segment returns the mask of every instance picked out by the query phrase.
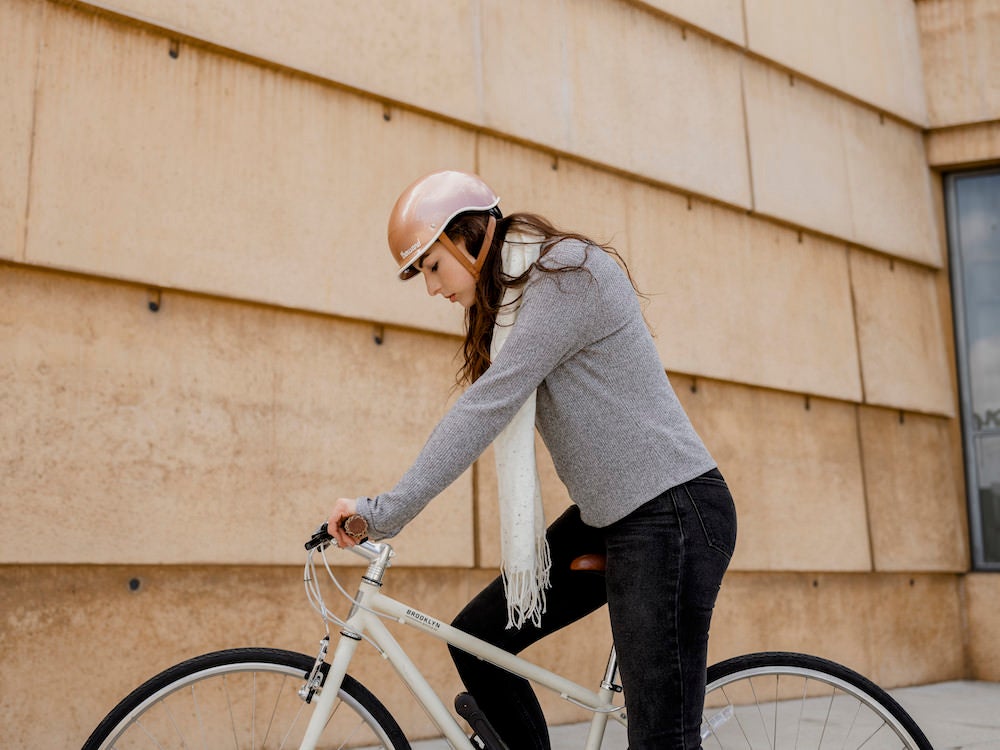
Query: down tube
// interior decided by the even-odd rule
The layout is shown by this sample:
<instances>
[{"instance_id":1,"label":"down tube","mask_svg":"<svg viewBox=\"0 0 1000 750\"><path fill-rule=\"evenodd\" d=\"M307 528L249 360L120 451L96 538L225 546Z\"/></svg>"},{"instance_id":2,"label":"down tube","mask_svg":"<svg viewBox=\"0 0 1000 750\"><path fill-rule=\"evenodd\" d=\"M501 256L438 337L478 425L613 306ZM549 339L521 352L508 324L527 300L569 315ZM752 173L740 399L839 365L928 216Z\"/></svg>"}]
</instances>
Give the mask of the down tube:
<instances>
[{"instance_id":1,"label":"down tube","mask_svg":"<svg viewBox=\"0 0 1000 750\"><path fill-rule=\"evenodd\" d=\"M418 702L453 747L464 748L469 746L469 738L416 666L381 621L375 617L366 613L367 617L368 636L381 648L392 665Z\"/></svg>"}]
</instances>

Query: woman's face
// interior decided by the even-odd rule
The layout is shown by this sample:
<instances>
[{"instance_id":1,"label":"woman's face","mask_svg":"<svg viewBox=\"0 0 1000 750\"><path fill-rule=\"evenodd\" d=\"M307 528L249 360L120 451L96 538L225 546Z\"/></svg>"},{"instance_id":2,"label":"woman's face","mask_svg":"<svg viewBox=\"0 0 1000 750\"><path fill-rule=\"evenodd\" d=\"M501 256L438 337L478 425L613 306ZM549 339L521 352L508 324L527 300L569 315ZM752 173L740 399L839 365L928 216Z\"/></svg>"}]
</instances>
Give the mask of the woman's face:
<instances>
[{"instance_id":1,"label":"woman's face","mask_svg":"<svg viewBox=\"0 0 1000 750\"><path fill-rule=\"evenodd\" d=\"M474 305L476 281L472 275L441 243L435 243L429 251L416 263L423 275L429 296L439 294L453 303L458 302L466 309ZM457 238L453 241L460 250L466 250L463 238Z\"/></svg>"}]
</instances>

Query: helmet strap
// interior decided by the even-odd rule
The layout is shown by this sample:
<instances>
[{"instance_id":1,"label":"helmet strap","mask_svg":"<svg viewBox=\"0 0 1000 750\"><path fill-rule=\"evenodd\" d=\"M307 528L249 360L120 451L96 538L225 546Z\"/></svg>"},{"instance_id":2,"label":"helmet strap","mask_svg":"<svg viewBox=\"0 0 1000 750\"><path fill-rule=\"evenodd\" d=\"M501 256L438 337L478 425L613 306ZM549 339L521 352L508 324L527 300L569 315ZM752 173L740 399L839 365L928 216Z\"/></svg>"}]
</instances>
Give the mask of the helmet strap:
<instances>
[{"instance_id":1,"label":"helmet strap","mask_svg":"<svg viewBox=\"0 0 1000 750\"><path fill-rule=\"evenodd\" d=\"M488 217L488 223L486 231L475 262L475 271L473 275L478 280L480 270L483 266L492 247L492 243L497 223L496 217L491 214Z\"/></svg>"},{"instance_id":2,"label":"helmet strap","mask_svg":"<svg viewBox=\"0 0 1000 750\"><path fill-rule=\"evenodd\" d=\"M477 257L473 257L470 253L461 249L443 232L437 239L463 266L477 281L482 267L491 248L497 222L495 217L490 214L485 235Z\"/></svg>"}]
</instances>

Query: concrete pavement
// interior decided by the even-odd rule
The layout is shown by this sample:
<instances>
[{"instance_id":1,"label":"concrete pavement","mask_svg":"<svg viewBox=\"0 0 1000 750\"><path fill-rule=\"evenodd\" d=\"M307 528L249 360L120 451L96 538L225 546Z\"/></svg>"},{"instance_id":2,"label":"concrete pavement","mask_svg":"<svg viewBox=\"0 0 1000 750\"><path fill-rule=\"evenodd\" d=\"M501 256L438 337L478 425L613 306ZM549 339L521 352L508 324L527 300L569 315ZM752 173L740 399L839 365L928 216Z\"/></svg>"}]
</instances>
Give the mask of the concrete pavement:
<instances>
[{"instance_id":1,"label":"concrete pavement","mask_svg":"<svg viewBox=\"0 0 1000 750\"><path fill-rule=\"evenodd\" d=\"M1000 750L1000 683L959 681L896 689L888 691L910 714L925 733L935 750ZM552 750L582 750L586 736L588 724L551 727ZM618 725L610 725L603 750L623 750L626 746L624 733ZM413 750L450 750L446 742L440 739L412 743Z\"/></svg>"}]
</instances>

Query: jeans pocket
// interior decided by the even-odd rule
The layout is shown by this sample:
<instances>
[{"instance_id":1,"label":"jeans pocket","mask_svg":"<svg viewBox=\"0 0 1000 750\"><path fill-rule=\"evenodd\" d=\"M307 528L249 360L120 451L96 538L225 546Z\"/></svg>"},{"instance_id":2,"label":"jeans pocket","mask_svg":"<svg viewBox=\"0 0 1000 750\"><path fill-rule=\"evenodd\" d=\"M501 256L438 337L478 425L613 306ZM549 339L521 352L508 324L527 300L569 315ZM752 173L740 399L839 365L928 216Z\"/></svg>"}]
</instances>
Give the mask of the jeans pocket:
<instances>
[{"instance_id":1,"label":"jeans pocket","mask_svg":"<svg viewBox=\"0 0 1000 750\"><path fill-rule=\"evenodd\" d=\"M735 549L737 526L735 508L731 494L724 480L719 476L699 477L685 484L684 488L694 514L704 535L706 544L730 559Z\"/></svg>"}]
</instances>

